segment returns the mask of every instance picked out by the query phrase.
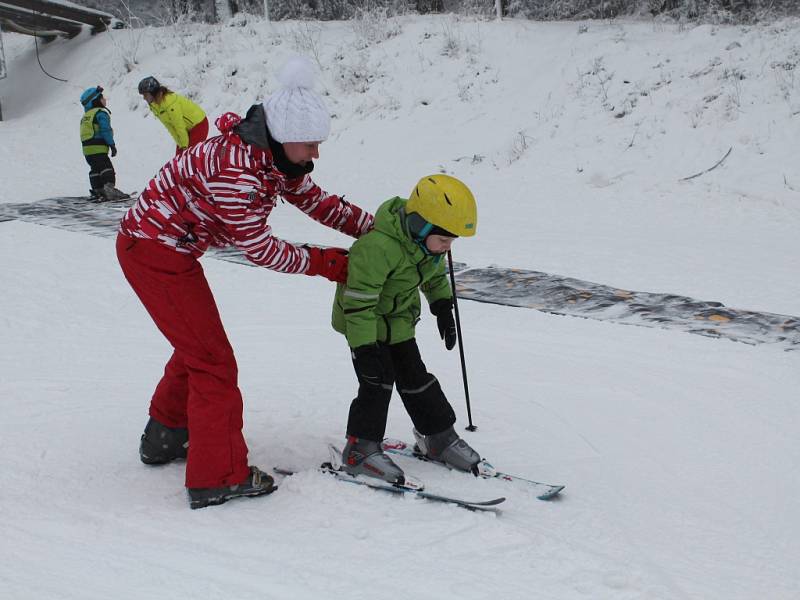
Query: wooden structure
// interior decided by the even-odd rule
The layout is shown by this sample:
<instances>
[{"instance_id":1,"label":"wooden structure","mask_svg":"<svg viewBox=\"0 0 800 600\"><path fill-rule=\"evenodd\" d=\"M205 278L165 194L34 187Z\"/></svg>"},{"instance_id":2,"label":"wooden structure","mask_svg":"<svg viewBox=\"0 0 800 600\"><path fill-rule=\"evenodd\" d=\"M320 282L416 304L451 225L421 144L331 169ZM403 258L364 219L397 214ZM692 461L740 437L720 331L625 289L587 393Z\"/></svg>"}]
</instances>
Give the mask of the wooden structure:
<instances>
[{"instance_id":1,"label":"wooden structure","mask_svg":"<svg viewBox=\"0 0 800 600\"><path fill-rule=\"evenodd\" d=\"M77 35L87 26L95 33L124 26L121 22L111 14L68 3L45 0L0 0L0 26L3 30L38 36L47 39L52 39L58 36L73 37Z\"/></svg>"}]
</instances>

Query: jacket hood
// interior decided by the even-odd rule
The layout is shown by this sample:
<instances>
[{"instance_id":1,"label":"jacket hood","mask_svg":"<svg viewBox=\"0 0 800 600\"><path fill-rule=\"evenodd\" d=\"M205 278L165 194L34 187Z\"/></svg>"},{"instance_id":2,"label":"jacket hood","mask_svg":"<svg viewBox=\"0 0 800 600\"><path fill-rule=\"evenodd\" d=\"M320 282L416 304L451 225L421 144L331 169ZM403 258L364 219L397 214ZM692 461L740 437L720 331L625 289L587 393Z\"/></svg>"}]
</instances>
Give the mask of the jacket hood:
<instances>
[{"instance_id":1,"label":"jacket hood","mask_svg":"<svg viewBox=\"0 0 800 600\"><path fill-rule=\"evenodd\" d=\"M403 247L413 258L416 261L422 260L426 255L418 245L413 240L408 232L406 225L406 221L405 208L407 200L399 197L395 197L381 205L375 215L374 225L374 229L399 241Z\"/></svg>"},{"instance_id":2,"label":"jacket hood","mask_svg":"<svg viewBox=\"0 0 800 600\"><path fill-rule=\"evenodd\" d=\"M301 177L313 171L314 166L312 161L304 165L297 165L288 160L282 145L271 136L267 125L266 116L262 104L256 104L251 106L246 115L232 130L241 138L244 143L256 146L264 150L269 150L273 158L274 165L289 178Z\"/></svg>"},{"instance_id":3,"label":"jacket hood","mask_svg":"<svg viewBox=\"0 0 800 600\"><path fill-rule=\"evenodd\" d=\"M246 115L232 130L247 144L253 145L263 149L271 149L269 143L265 115L260 103L250 107Z\"/></svg>"}]
</instances>

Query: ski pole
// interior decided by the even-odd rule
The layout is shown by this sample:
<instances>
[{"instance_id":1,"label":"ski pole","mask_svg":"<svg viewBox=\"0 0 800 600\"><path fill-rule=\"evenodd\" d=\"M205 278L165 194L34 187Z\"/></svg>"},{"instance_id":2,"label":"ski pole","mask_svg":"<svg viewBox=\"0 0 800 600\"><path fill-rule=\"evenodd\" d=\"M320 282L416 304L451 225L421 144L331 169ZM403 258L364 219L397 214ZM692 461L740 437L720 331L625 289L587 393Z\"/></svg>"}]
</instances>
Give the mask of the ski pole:
<instances>
[{"instance_id":1,"label":"ski pole","mask_svg":"<svg viewBox=\"0 0 800 600\"><path fill-rule=\"evenodd\" d=\"M448 249L447 255L453 300L453 305L455 316L457 335L460 357L466 404L469 425L465 429L474 433L477 428L472 421L471 408L466 369L464 352L459 310L458 309L456 288L453 264L451 252Z\"/></svg>"}]
</instances>

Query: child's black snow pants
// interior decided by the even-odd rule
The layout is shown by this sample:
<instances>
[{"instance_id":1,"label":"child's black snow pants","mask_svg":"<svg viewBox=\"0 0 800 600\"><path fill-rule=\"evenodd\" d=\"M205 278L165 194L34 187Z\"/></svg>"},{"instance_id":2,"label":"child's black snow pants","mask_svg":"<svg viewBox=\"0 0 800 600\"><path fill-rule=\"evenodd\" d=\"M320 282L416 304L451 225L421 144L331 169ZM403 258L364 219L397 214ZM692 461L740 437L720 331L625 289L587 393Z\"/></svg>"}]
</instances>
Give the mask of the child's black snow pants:
<instances>
[{"instance_id":1,"label":"child's black snow pants","mask_svg":"<svg viewBox=\"0 0 800 600\"><path fill-rule=\"evenodd\" d=\"M108 154L93 154L84 156L90 167L89 178L91 190L99 193L103 188L106 182L115 187L116 182L115 172Z\"/></svg>"},{"instance_id":2,"label":"child's black snow pants","mask_svg":"<svg viewBox=\"0 0 800 600\"><path fill-rule=\"evenodd\" d=\"M384 438L390 400L395 386L416 429L425 436L443 431L454 424L456 419L453 409L444 394L436 377L428 372L423 362L415 338L407 341L391 345L378 343L385 372L384 382L380 384L371 384L359 378L358 394L351 404L346 435L379 442Z\"/></svg>"}]
</instances>

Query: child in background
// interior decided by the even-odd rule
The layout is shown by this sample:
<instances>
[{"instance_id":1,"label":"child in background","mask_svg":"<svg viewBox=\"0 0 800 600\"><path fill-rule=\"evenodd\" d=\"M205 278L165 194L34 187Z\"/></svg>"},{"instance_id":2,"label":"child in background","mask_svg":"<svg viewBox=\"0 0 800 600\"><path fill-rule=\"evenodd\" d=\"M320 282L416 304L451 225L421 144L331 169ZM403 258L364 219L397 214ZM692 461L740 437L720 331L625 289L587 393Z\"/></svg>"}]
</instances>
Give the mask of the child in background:
<instances>
[{"instance_id":1,"label":"child in background","mask_svg":"<svg viewBox=\"0 0 800 600\"><path fill-rule=\"evenodd\" d=\"M80 100L84 110L80 123L80 136L84 156L90 167L89 177L90 185L90 199L102 201L123 199L129 196L115 188L116 178L114 168L108 155L110 151L112 157L116 155L117 151L111 126L110 111L107 107L107 102L100 85L86 89L81 95Z\"/></svg>"},{"instance_id":2,"label":"child in background","mask_svg":"<svg viewBox=\"0 0 800 600\"><path fill-rule=\"evenodd\" d=\"M172 91L162 85L154 76L148 76L139 82L138 91L147 103L151 111L165 127L176 142L176 155L183 150L193 145L206 140L209 129L208 121L205 113L201 107L187 98Z\"/></svg>"},{"instance_id":3,"label":"child in background","mask_svg":"<svg viewBox=\"0 0 800 600\"><path fill-rule=\"evenodd\" d=\"M472 472L481 458L454 430L455 414L435 376L427 372L415 339L415 329L421 310L419 290L423 292L437 321L439 332L448 351L456 345L456 330L453 315L453 295L446 276L444 256L456 237L475 235L477 216L475 198L464 183L448 175L431 175L420 180L407 200L395 197L382 204L376 213L374 229L357 240L349 251L347 283L338 285L333 310L333 328L346 336L359 384L357 397L351 403L347 428L347 442L342 455L343 470L355 475L365 475L402 485L406 480L403 472L380 448L384 437L390 399L395 385L413 424L418 446L431 460L442 462L455 469Z\"/></svg>"}]
</instances>

